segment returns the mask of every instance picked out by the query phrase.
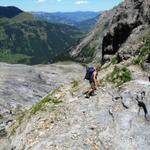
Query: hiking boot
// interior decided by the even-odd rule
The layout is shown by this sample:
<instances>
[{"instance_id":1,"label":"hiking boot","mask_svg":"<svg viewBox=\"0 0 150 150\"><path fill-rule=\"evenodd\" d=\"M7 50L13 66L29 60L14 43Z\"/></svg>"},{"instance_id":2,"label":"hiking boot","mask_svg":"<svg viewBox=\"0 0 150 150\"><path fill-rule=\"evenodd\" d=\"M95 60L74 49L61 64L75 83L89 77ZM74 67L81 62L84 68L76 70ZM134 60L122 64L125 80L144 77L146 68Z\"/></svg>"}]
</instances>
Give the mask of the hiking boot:
<instances>
[{"instance_id":1,"label":"hiking boot","mask_svg":"<svg viewBox=\"0 0 150 150\"><path fill-rule=\"evenodd\" d=\"M93 93L89 96L96 96L98 94L95 93Z\"/></svg>"},{"instance_id":2,"label":"hiking boot","mask_svg":"<svg viewBox=\"0 0 150 150\"><path fill-rule=\"evenodd\" d=\"M86 98L90 98L89 94L88 94L84 97Z\"/></svg>"},{"instance_id":3,"label":"hiking boot","mask_svg":"<svg viewBox=\"0 0 150 150\"><path fill-rule=\"evenodd\" d=\"M88 91L87 91L82 94L86 95L88 94Z\"/></svg>"}]
</instances>

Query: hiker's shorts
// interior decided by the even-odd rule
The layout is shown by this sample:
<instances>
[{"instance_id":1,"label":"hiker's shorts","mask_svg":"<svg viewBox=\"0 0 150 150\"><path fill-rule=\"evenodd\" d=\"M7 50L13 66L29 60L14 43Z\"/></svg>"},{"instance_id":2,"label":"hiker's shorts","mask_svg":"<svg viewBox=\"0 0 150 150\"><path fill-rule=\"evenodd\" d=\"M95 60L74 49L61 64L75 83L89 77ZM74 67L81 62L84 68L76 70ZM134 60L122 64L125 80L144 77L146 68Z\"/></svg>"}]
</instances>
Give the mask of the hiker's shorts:
<instances>
[{"instance_id":1,"label":"hiker's shorts","mask_svg":"<svg viewBox=\"0 0 150 150\"><path fill-rule=\"evenodd\" d=\"M91 88L95 90L96 88L96 87L93 81L90 81L90 84Z\"/></svg>"}]
</instances>

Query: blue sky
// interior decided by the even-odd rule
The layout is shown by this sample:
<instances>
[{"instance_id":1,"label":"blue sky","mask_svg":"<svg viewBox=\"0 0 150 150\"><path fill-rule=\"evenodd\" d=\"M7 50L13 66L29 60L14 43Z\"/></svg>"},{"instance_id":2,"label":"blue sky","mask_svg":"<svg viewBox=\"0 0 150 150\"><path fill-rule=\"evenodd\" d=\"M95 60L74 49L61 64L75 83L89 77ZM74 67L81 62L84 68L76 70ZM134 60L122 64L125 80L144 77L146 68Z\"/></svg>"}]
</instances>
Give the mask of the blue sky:
<instances>
[{"instance_id":1,"label":"blue sky","mask_svg":"<svg viewBox=\"0 0 150 150\"><path fill-rule=\"evenodd\" d=\"M110 9L117 5L124 0L0 0L0 6L16 6L25 11L37 11L54 12L61 11L65 12L76 11L80 10L81 11L101 11Z\"/></svg>"}]
</instances>

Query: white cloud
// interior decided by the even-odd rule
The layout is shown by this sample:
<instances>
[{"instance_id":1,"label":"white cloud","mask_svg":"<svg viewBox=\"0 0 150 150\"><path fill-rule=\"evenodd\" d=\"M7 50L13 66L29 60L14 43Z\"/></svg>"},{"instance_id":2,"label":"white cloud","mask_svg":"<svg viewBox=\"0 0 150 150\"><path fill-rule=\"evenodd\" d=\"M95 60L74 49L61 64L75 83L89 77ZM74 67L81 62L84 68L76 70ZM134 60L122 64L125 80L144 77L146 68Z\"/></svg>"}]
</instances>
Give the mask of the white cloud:
<instances>
[{"instance_id":1,"label":"white cloud","mask_svg":"<svg viewBox=\"0 0 150 150\"><path fill-rule=\"evenodd\" d=\"M77 5L86 4L89 2L86 0L79 0L75 2Z\"/></svg>"},{"instance_id":2,"label":"white cloud","mask_svg":"<svg viewBox=\"0 0 150 150\"><path fill-rule=\"evenodd\" d=\"M41 3L42 3L46 1L47 0L39 0L36 2Z\"/></svg>"}]
</instances>

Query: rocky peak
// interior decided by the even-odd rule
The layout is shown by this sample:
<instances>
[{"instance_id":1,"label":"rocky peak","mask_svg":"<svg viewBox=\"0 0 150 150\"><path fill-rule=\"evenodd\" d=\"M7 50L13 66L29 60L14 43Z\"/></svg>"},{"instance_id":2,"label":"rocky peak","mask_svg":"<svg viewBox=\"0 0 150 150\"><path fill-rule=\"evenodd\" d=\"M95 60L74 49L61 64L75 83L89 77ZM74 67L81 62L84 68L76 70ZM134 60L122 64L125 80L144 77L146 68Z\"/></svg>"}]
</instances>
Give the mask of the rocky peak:
<instances>
[{"instance_id":1,"label":"rocky peak","mask_svg":"<svg viewBox=\"0 0 150 150\"><path fill-rule=\"evenodd\" d=\"M115 54L116 52L120 53L119 52L122 47L124 50L123 44L125 45L129 45L128 40L128 38L132 35L133 40L134 38L134 42L142 36L140 33L139 27L143 25L143 29L141 30L145 30L148 28L150 20L149 16L150 10L148 9L150 4L150 2L146 1L142 1L140 0L136 1L132 0L127 0L118 7L116 9L111 20L111 24L109 29L105 36L104 37L102 43L103 45L102 50L102 54L104 57L104 55ZM137 29L139 33L139 36L136 37L133 32ZM105 56L104 58L103 56L104 60L102 61L105 61ZM123 57L125 56L121 56L119 57Z\"/></svg>"},{"instance_id":2,"label":"rocky peak","mask_svg":"<svg viewBox=\"0 0 150 150\"><path fill-rule=\"evenodd\" d=\"M96 26L93 31L90 32L73 51L73 58L75 55L75 58L82 60L81 56L83 57L86 52L85 48L89 47L91 48L95 48L95 51L91 57L95 60L106 62L109 58L109 61L113 55L117 53L120 55L120 59L126 59L134 55L135 55L136 51L140 48L142 43L139 43L139 39L145 35L148 31L149 30L150 16L150 1L148 0L125 0L125 1L116 7L109 11L104 12L100 18L99 19Z\"/></svg>"}]
</instances>

